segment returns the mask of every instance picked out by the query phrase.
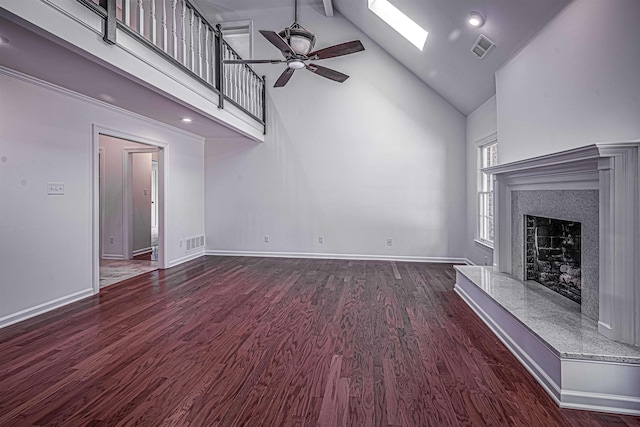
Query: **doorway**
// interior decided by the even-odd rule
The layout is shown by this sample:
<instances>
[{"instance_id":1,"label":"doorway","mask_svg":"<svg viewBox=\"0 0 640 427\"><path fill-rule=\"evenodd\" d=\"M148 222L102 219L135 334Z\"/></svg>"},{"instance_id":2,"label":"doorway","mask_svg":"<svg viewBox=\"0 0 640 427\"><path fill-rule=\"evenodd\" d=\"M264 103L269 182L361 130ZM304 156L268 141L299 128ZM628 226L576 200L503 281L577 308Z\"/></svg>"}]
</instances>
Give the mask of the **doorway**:
<instances>
[{"instance_id":1,"label":"doorway","mask_svg":"<svg viewBox=\"0 0 640 427\"><path fill-rule=\"evenodd\" d=\"M168 146L163 144L111 130L94 127L94 150L96 157L94 164L94 195L94 292L99 293L99 289L160 268L165 268L164 220L165 174L164 163Z\"/></svg>"}]
</instances>

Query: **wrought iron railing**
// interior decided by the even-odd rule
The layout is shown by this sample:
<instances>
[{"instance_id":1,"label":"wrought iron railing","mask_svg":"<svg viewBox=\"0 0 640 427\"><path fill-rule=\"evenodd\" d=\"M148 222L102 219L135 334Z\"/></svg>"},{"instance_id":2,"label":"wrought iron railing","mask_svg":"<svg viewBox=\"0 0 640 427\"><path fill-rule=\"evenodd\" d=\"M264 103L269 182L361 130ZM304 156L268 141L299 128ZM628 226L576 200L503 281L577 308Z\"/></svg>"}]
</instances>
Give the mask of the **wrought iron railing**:
<instances>
[{"instance_id":1,"label":"wrought iron railing","mask_svg":"<svg viewBox=\"0 0 640 427\"><path fill-rule=\"evenodd\" d=\"M261 77L247 64L223 64L224 59L243 59L223 40L220 26L213 27L188 0L78 0L105 18L105 41L115 43L115 28L117 27L136 37L172 62L204 82L219 95L219 108L224 108L224 102L228 101L265 126L265 78Z\"/></svg>"}]
</instances>

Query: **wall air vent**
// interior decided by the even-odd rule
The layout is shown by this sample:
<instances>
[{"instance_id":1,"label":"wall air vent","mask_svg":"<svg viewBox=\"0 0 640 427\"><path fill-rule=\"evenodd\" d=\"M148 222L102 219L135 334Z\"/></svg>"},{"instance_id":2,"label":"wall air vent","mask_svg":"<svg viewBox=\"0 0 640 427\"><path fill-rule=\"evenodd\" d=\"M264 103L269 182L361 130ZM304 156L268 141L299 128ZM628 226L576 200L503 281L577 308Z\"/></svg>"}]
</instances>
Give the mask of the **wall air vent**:
<instances>
[{"instance_id":1,"label":"wall air vent","mask_svg":"<svg viewBox=\"0 0 640 427\"><path fill-rule=\"evenodd\" d=\"M206 236L203 235L199 236L192 237L185 239L186 243L186 251L188 252L202 247L205 246L205 237Z\"/></svg>"},{"instance_id":2,"label":"wall air vent","mask_svg":"<svg viewBox=\"0 0 640 427\"><path fill-rule=\"evenodd\" d=\"M489 39L485 35L481 34L476 40L471 50L471 52L475 54L478 58L482 59L496 44Z\"/></svg>"}]
</instances>

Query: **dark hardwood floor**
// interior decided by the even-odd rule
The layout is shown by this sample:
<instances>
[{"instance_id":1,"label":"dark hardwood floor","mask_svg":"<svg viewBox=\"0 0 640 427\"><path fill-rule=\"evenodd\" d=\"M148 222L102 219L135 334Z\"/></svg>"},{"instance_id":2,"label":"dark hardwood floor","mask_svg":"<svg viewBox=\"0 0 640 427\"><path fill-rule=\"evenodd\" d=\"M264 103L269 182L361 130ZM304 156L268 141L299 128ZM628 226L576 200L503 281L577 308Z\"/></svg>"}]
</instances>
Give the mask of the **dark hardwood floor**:
<instances>
[{"instance_id":1,"label":"dark hardwood floor","mask_svg":"<svg viewBox=\"0 0 640 427\"><path fill-rule=\"evenodd\" d=\"M152 272L103 289L99 295L0 330L0 426L46 425L251 426L507 426L640 426L639 418L559 409L527 372L453 291L454 271L450 265L381 262L220 257L204 257L169 270Z\"/></svg>"}]
</instances>

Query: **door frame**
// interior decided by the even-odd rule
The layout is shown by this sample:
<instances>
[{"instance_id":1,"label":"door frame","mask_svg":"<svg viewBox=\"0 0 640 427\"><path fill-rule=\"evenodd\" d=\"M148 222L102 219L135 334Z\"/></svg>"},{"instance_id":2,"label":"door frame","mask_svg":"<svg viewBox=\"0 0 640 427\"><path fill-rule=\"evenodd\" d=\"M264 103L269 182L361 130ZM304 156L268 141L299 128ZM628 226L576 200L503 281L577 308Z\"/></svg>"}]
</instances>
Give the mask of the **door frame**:
<instances>
[{"instance_id":1,"label":"door frame","mask_svg":"<svg viewBox=\"0 0 640 427\"><path fill-rule=\"evenodd\" d=\"M106 162L104 149L100 147L98 151L99 155L99 207L104 205L105 201L105 164ZM98 241L102 242L103 238L104 222L104 218L100 209L99 209L98 213L99 217L99 237ZM99 259L103 258L104 252L104 245L99 244Z\"/></svg>"},{"instance_id":2,"label":"door frame","mask_svg":"<svg viewBox=\"0 0 640 427\"><path fill-rule=\"evenodd\" d=\"M133 224L134 220L133 209L133 195L132 191L133 185L133 155L139 153L150 153L148 154L158 153L158 159L161 148L153 147L148 148L124 148L123 165L123 225L122 229L123 233L122 237L124 258L128 260L133 259ZM158 169L160 164L158 160Z\"/></svg>"},{"instance_id":3,"label":"door frame","mask_svg":"<svg viewBox=\"0 0 640 427\"><path fill-rule=\"evenodd\" d=\"M170 155L170 148L168 143L150 139L141 135L127 133L105 126L93 123L92 128L91 170L92 181L91 185L92 191L92 222L91 226L92 244L92 276L94 294L99 293L100 261L100 232L101 228L100 219L99 157L99 137L103 135L126 140L158 148L158 269L168 269L167 249L168 251L166 227L168 187L169 181L168 166Z\"/></svg>"}]
</instances>

